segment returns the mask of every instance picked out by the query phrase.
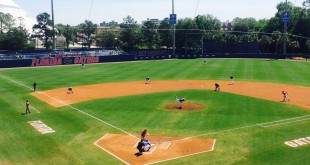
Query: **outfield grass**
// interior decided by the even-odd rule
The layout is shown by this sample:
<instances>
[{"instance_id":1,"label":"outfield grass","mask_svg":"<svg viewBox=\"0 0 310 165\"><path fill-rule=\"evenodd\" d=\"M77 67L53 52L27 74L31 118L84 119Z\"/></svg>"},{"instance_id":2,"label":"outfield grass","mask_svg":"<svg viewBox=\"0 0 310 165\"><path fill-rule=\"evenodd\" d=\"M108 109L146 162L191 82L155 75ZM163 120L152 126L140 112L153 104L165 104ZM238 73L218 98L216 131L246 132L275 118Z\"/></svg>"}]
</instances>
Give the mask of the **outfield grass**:
<instances>
[{"instance_id":1,"label":"outfield grass","mask_svg":"<svg viewBox=\"0 0 310 165\"><path fill-rule=\"evenodd\" d=\"M64 66L0 70L0 108L0 164L123 164L119 161L92 144L107 132L114 133L122 133L115 129L83 114L69 107L56 108L52 107L30 95L32 83L36 81L38 85L38 90L43 90L80 85L114 82L135 81L144 81L149 75L153 81L160 80L181 80L185 79L202 80L229 80L230 73L234 75L236 81L270 82L275 83L309 86L310 78L310 63L303 62L260 59L256 60L234 59L207 59L207 65L203 65L203 60L198 59L194 60L174 60L116 63L86 65L86 69L80 69L80 65L72 66ZM185 90L115 98L109 99L101 99L79 103L72 106L134 134L139 134L142 128L148 128L151 134L170 136L180 136L185 137L206 134L202 137L217 139L215 151L166 162L161 164L308 164L310 159L310 146L293 149L284 145L284 141L310 136L308 129L310 122L307 120L280 126L264 128L255 124L310 114L309 111L290 105L221 92L217 92L201 90ZM207 107L199 111L186 112L164 110L163 105L174 102L173 98L177 96L185 95L190 101L203 104ZM42 135L26 123L33 120L41 120L56 131L56 133ZM25 110L24 103L26 99L30 100L32 106L41 112L37 113L32 109L33 115L21 115Z\"/></svg>"}]
</instances>

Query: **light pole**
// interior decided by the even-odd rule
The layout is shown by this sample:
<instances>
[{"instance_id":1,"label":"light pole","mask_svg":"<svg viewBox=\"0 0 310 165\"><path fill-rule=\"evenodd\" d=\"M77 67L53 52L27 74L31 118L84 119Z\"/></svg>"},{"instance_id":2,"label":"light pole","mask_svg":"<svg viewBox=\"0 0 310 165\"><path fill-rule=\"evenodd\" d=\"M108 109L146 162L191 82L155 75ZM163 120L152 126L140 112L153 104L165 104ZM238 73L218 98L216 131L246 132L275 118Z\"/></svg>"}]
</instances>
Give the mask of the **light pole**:
<instances>
[{"instance_id":1,"label":"light pole","mask_svg":"<svg viewBox=\"0 0 310 165\"><path fill-rule=\"evenodd\" d=\"M283 44L283 56L284 54L286 59L287 58L286 53L286 49L287 35L287 22L289 21L284 21L284 29ZM285 7L285 12L287 15L287 0L286 0Z\"/></svg>"},{"instance_id":2,"label":"light pole","mask_svg":"<svg viewBox=\"0 0 310 165\"><path fill-rule=\"evenodd\" d=\"M53 34L52 32L53 38L52 36L53 43L52 48L53 50L56 49L55 33L54 20L54 11L53 4L53 0L51 0L51 4L52 18L52 26Z\"/></svg>"},{"instance_id":3,"label":"light pole","mask_svg":"<svg viewBox=\"0 0 310 165\"><path fill-rule=\"evenodd\" d=\"M173 55L175 55L175 24L173 24ZM172 0L172 14L174 14L174 0Z\"/></svg>"}]
</instances>

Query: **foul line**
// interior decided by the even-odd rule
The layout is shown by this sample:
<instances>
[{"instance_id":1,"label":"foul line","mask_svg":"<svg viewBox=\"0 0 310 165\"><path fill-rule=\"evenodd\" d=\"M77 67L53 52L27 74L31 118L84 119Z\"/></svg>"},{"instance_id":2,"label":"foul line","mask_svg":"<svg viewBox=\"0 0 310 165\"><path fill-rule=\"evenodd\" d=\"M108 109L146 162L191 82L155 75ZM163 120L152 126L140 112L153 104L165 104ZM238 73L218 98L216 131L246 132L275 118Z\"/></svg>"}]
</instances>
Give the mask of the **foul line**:
<instances>
[{"instance_id":1,"label":"foul line","mask_svg":"<svg viewBox=\"0 0 310 165\"><path fill-rule=\"evenodd\" d=\"M243 126L245 127L240 127L229 129L219 131L211 132L207 133L194 136L189 137L176 140L169 141L167 142L172 142L186 140L194 138L203 136L213 134L228 132L241 129L253 127L258 126L258 124L253 124L255 125Z\"/></svg>"},{"instance_id":2,"label":"foul line","mask_svg":"<svg viewBox=\"0 0 310 165\"><path fill-rule=\"evenodd\" d=\"M32 88L25 85L16 81L5 76L1 75L1 77L8 80L20 85L29 89L32 90ZM38 113L40 113L40 111L39 111L35 108L33 106L29 106L33 109Z\"/></svg>"},{"instance_id":3,"label":"foul line","mask_svg":"<svg viewBox=\"0 0 310 165\"><path fill-rule=\"evenodd\" d=\"M278 124L264 125L259 125L266 128L275 126L287 124L292 123L303 121L308 120L310 120L310 118L306 118L306 119L295 120L286 122L278 123Z\"/></svg>"},{"instance_id":4,"label":"foul line","mask_svg":"<svg viewBox=\"0 0 310 165\"><path fill-rule=\"evenodd\" d=\"M295 117L291 118L285 119L269 122L260 123L246 126L233 128L232 129L228 129L219 131L211 132L194 136L189 137L176 140L169 141L167 142L172 142L185 140L194 138L208 135L212 134L216 134L221 133L233 131L247 128L260 126L261 127L266 128L274 126L282 125L291 123L303 121L308 120L310 120L310 118L302 119L299 118L302 118L309 117L310 115L306 115L304 116ZM283 121L287 121L288 122L283 122ZM277 124L272 124L272 123L276 123ZM301 119L299 120L295 120L297 119ZM269 124L271 125L268 125Z\"/></svg>"},{"instance_id":5,"label":"foul line","mask_svg":"<svg viewBox=\"0 0 310 165\"><path fill-rule=\"evenodd\" d=\"M40 113L40 111L39 111L35 108L32 106L30 106L30 109L34 109L37 113Z\"/></svg>"},{"instance_id":6,"label":"foul line","mask_svg":"<svg viewBox=\"0 0 310 165\"><path fill-rule=\"evenodd\" d=\"M114 128L131 136L137 139L139 139L139 138L126 131L111 124L90 114L87 113L77 108L72 106L72 105L67 104L62 101L56 99L48 95L47 95L44 93L38 91L39 94L43 95L52 99L60 103L73 109L78 111L83 114L97 120L98 121L99 121ZM21 83L7 77L1 75L1 77L11 81L22 86L32 90L32 88Z\"/></svg>"},{"instance_id":7,"label":"foul line","mask_svg":"<svg viewBox=\"0 0 310 165\"><path fill-rule=\"evenodd\" d=\"M309 117L310 115L306 115L304 116L295 117L291 118L278 120L276 121L268 122L260 124L259 125L263 127L265 127L265 125L275 125L273 124L278 125L275 123L290 123L288 122L284 122L287 121L291 121L292 120L299 121L295 119L297 119L306 118L304 117Z\"/></svg>"}]
</instances>

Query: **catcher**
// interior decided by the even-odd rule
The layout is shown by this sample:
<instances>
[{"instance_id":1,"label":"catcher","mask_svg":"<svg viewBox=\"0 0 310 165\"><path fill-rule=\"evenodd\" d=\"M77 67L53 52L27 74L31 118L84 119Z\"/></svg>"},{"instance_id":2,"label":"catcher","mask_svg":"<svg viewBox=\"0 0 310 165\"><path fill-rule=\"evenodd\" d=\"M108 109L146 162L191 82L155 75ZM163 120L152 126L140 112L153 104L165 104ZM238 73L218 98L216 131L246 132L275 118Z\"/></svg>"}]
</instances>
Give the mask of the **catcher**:
<instances>
[{"instance_id":1,"label":"catcher","mask_svg":"<svg viewBox=\"0 0 310 165\"><path fill-rule=\"evenodd\" d=\"M151 148L151 143L147 140L140 139L142 140L138 143L137 148L139 150L138 154L141 155L144 153L142 152L146 152L150 150Z\"/></svg>"}]
</instances>

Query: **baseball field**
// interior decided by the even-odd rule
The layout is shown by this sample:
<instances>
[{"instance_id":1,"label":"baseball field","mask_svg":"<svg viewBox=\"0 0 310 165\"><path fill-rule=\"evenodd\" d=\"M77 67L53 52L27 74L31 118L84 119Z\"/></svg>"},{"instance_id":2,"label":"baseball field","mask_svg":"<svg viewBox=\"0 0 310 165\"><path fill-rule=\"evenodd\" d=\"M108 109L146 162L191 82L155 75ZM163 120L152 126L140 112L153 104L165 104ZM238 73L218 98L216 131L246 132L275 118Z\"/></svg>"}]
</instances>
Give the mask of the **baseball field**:
<instances>
[{"instance_id":1,"label":"baseball field","mask_svg":"<svg viewBox=\"0 0 310 165\"><path fill-rule=\"evenodd\" d=\"M203 64L205 59L193 59L189 60L167 60L96 64L86 65L85 70L79 65L29 68L0 69L0 164L128 164L247 164L287 164L302 165L310 163L310 73L310 63L306 61L274 60L264 59L207 59L207 64ZM137 149L134 147L139 140L141 131L147 127L149 134L147 138L155 145L150 152L146 152L141 156L136 156ZM186 98L183 109L178 109L177 96ZM30 114L25 114L25 101L30 100ZM290 101L283 102L282 90L287 91ZM67 94L67 87L73 87L74 94ZM235 81L233 85L229 81L229 75L234 75ZM214 91L214 83L220 84L220 91ZM145 77L151 77L151 84L145 84ZM33 92L33 82L37 82L37 91Z\"/></svg>"}]
</instances>

